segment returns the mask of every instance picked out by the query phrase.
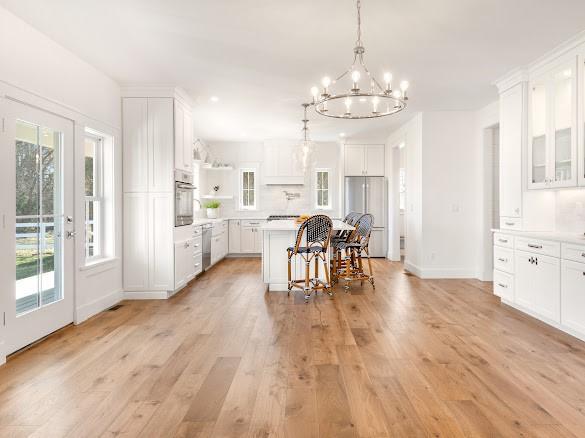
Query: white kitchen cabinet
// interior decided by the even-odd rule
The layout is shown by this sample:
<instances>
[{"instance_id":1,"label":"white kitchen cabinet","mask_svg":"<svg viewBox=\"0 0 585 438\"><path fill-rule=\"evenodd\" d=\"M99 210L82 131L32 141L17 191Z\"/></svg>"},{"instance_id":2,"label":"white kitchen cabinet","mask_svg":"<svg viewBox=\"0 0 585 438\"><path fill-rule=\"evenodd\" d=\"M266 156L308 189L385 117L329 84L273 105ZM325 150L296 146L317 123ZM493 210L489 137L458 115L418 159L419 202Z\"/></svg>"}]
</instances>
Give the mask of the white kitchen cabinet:
<instances>
[{"instance_id":1,"label":"white kitchen cabinet","mask_svg":"<svg viewBox=\"0 0 585 438\"><path fill-rule=\"evenodd\" d=\"M174 280L173 276L174 272L173 235L174 224L173 197L172 193L149 193L149 212L148 217L150 218L149 231L149 288L153 290L163 290L170 291L174 290Z\"/></svg>"},{"instance_id":2,"label":"white kitchen cabinet","mask_svg":"<svg viewBox=\"0 0 585 438\"><path fill-rule=\"evenodd\" d=\"M570 329L585 335L585 263L579 263L567 260L562 260L562 287L561 294L562 298L561 317L561 323Z\"/></svg>"},{"instance_id":3,"label":"white kitchen cabinet","mask_svg":"<svg viewBox=\"0 0 585 438\"><path fill-rule=\"evenodd\" d=\"M173 198L171 193L125 193L124 198L125 213L124 218L124 288L128 291L172 291L174 287L174 270L173 233Z\"/></svg>"},{"instance_id":4,"label":"white kitchen cabinet","mask_svg":"<svg viewBox=\"0 0 585 438\"><path fill-rule=\"evenodd\" d=\"M144 192L148 191L148 172L149 168L148 133L148 99L144 98L125 98L123 101L123 170L124 192Z\"/></svg>"},{"instance_id":5,"label":"white kitchen cabinet","mask_svg":"<svg viewBox=\"0 0 585 438\"><path fill-rule=\"evenodd\" d=\"M363 176L366 167L365 154L364 146L352 145L345 145L345 176Z\"/></svg>"},{"instance_id":6,"label":"white kitchen cabinet","mask_svg":"<svg viewBox=\"0 0 585 438\"><path fill-rule=\"evenodd\" d=\"M385 172L385 145L345 145L345 176L384 176Z\"/></svg>"},{"instance_id":7,"label":"white kitchen cabinet","mask_svg":"<svg viewBox=\"0 0 585 438\"><path fill-rule=\"evenodd\" d=\"M174 113L175 141L175 168L184 171L192 172L193 160L193 145L192 122L192 118L191 111L183 104L179 101L175 101Z\"/></svg>"},{"instance_id":8,"label":"white kitchen cabinet","mask_svg":"<svg viewBox=\"0 0 585 438\"><path fill-rule=\"evenodd\" d=\"M304 170L298 154L299 145L291 143L274 141L269 141L264 143L264 159L262 172L264 184L271 185L304 185Z\"/></svg>"},{"instance_id":9,"label":"white kitchen cabinet","mask_svg":"<svg viewBox=\"0 0 585 438\"><path fill-rule=\"evenodd\" d=\"M172 192L174 188L173 173L174 153L173 146L174 142L173 99L169 98L148 98L148 119L149 133L148 137L149 149L149 192Z\"/></svg>"},{"instance_id":10,"label":"white kitchen cabinet","mask_svg":"<svg viewBox=\"0 0 585 438\"><path fill-rule=\"evenodd\" d=\"M576 58L571 56L570 60L558 64L553 68L533 78L530 83L528 165L528 188L535 189L566 187L576 186L578 169L577 152L577 67Z\"/></svg>"},{"instance_id":11,"label":"white kitchen cabinet","mask_svg":"<svg viewBox=\"0 0 585 438\"><path fill-rule=\"evenodd\" d=\"M524 83L520 83L500 94L500 215L506 218L518 218L522 216L522 144L525 92Z\"/></svg>"},{"instance_id":12,"label":"white kitchen cabinet","mask_svg":"<svg viewBox=\"0 0 585 438\"><path fill-rule=\"evenodd\" d=\"M240 253L260 253L262 250L262 232L259 230L264 221L258 220L241 220L240 241Z\"/></svg>"},{"instance_id":13,"label":"white kitchen cabinet","mask_svg":"<svg viewBox=\"0 0 585 438\"><path fill-rule=\"evenodd\" d=\"M172 98L123 98L123 105L124 141L123 145L124 157L123 163L124 173L124 192L173 192L174 134L174 114Z\"/></svg>"},{"instance_id":14,"label":"white kitchen cabinet","mask_svg":"<svg viewBox=\"0 0 585 438\"><path fill-rule=\"evenodd\" d=\"M515 253L515 275L516 279L515 302L529 311L544 318L550 322L560 323L560 260L554 257L546 256L529 252L516 250Z\"/></svg>"},{"instance_id":15,"label":"white kitchen cabinet","mask_svg":"<svg viewBox=\"0 0 585 438\"><path fill-rule=\"evenodd\" d=\"M123 272L124 270L124 287L126 291L146 290L149 286L149 234L150 236L148 217L145 213L149 208L148 193L124 193L124 216L123 235L124 243L123 247L124 257Z\"/></svg>"},{"instance_id":16,"label":"white kitchen cabinet","mask_svg":"<svg viewBox=\"0 0 585 438\"><path fill-rule=\"evenodd\" d=\"M580 136L578 136L578 160L579 164L578 171L578 182L579 186L585 187L585 86L581 86L578 98L578 109L579 117L578 124L580 131ZM585 85L585 49L582 54L578 58L578 70L577 72L579 76L578 83Z\"/></svg>"},{"instance_id":17,"label":"white kitchen cabinet","mask_svg":"<svg viewBox=\"0 0 585 438\"><path fill-rule=\"evenodd\" d=\"M495 269L493 276L494 294L507 301L510 302L514 301L514 276L508 273L496 270Z\"/></svg>"},{"instance_id":18,"label":"white kitchen cabinet","mask_svg":"<svg viewBox=\"0 0 585 438\"><path fill-rule=\"evenodd\" d=\"M175 270L175 291L183 287L194 277L196 268L195 266L194 247L195 239L191 239L183 241L176 242L174 246Z\"/></svg>"},{"instance_id":19,"label":"white kitchen cabinet","mask_svg":"<svg viewBox=\"0 0 585 438\"><path fill-rule=\"evenodd\" d=\"M237 254L241 252L241 220L229 220L229 253L233 254Z\"/></svg>"}]
</instances>

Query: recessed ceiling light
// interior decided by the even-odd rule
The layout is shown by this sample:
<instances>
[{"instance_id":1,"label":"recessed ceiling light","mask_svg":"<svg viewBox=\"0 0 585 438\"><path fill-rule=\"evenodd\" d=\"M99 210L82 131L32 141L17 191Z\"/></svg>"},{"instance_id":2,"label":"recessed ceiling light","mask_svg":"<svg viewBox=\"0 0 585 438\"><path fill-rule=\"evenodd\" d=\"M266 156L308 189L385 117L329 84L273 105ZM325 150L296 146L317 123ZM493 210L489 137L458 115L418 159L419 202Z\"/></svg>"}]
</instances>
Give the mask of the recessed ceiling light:
<instances>
[{"instance_id":1,"label":"recessed ceiling light","mask_svg":"<svg viewBox=\"0 0 585 438\"><path fill-rule=\"evenodd\" d=\"M339 134L339 137L343 138L346 137L346 134L342 132L342 133Z\"/></svg>"},{"instance_id":2,"label":"recessed ceiling light","mask_svg":"<svg viewBox=\"0 0 585 438\"><path fill-rule=\"evenodd\" d=\"M211 102L215 103L219 101L219 98L216 96L211 96L210 99Z\"/></svg>"}]
</instances>

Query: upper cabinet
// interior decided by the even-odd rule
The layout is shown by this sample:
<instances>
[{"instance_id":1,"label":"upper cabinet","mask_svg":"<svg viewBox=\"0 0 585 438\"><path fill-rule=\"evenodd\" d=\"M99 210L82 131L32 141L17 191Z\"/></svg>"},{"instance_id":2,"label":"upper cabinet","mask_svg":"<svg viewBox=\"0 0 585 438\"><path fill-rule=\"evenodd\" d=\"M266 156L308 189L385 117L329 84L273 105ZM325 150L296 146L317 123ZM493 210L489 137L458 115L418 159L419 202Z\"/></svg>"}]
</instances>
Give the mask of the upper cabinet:
<instances>
[{"instance_id":1,"label":"upper cabinet","mask_svg":"<svg viewBox=\"0 0 585 438\"><path fill-rule=\"evenodd\" d=\"M385 166L385 149L384 145L345 145L345 176L384 176Z\"/></svg>"},{"instance_id":2,"label":"upper cabinet","mask_svg":"<svg viewBox=\"0 0 585 438\"><path fill-rule=\"evenodd\" d=\"M123 98L123 143L124 192L171 192L173 188L173 147L174 142L173 121L173 100L169 98Z\"/></svg>"},{"instance_id":3,"label":"upper cabinet","mask_svg":"<svg viewBox=\"0 0 585 438\"><path fill-rule=\"evenodd\" d=\"M579 93L578 100L579 104L578 119L579 134L578 139L578 159L579 163L578 176L578 182L580 186L585 186L585 47L579 56L578 61L579 70L578 71L578 87Z\"/></svg>"},{"instance_id":4,"label":"upper cabinet","mask_svg":"<svg viewBox=\"0 0 585 438\"><path fill-rule=\"evenodd\" d=\"M507 218L520 218L522 214L522 166L523 124L525 96L525 82L521 82L500 94L500 216Z\"/></svg>"},{"instance_id":5,"label":"upper cabinet","mask_svg":"<svg viewBox=\"0 0 585 438\"><path fill-rule=\"evenodd\" d=\"M193 160L193 136L192 115L190 110L183 104L179 101L175 99L175 110L174 114L175 132L175 168L184 171L192 172Z\"/></svg>"},{"instance_id":6,"label":"upper cabinet","mask_svg":"<svg viewBox=\"0 0 585 438\"><path fill-rule=\"evenodd\" d=\"M529 87L529 121L528 164L528 189L534 189L569 187L576 186L579 163L577 159L577 78L578 74L576 59L572 57L570 61L558 64L553 68L531 79Z\"/></svg>"},{"instance_id":7,"label":"upper cabinet","mask_svg":"<svg viewBox=\"0 0 585 438\"><path fill-rule=\"evenodd\" d=\"M304 185L304 173L303 168L299 154L299 146L290 142L272 141L267 141L264 145L263 184L272 185Z\"/></svg>"}]
</instances>

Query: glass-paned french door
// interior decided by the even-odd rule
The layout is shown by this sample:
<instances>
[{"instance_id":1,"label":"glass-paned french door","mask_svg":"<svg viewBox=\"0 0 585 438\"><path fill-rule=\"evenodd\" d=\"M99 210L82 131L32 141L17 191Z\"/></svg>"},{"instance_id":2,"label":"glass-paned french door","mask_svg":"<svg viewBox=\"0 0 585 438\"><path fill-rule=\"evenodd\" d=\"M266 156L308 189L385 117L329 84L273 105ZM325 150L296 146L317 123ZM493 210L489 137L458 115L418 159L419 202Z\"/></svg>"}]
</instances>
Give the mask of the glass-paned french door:
<instances>
[{"instance_id":1,"label":"glass-paned french door","mask_svg":"<svg viewBox=\"0 0 585 438\"><path fill-rule=\"evenodd\" d=\"M13 101L5 101L2 105L5 132L3 133L0 158L7 171L2 180L6 189L1 200L10 206L4 214L3 252L2 261L13 260L0 278L3 291L9 291L9 305L6 315L7 353L15 351L71 322L73 318L73 271L74 267L73 192L74 171L73 162L73 123L66 119Z\"/></svg>"}]
</instances>

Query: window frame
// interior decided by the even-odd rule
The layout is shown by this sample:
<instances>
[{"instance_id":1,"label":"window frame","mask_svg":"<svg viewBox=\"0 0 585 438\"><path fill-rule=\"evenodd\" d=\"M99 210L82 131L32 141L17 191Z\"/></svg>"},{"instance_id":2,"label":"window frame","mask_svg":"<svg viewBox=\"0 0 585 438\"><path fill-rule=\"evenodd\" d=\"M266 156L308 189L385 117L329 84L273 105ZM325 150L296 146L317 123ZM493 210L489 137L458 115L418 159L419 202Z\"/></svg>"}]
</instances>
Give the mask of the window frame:
<instances>
[{"instance_id":1,"label":"window frame","mask_svg":"<svg viewBox=\"0 0 585 438\"><path fill-rule=\"evenodd\" d=\"M92 130L86 129L84 135L84 147L86 139L90 138L95 141L96 147L94 159L94 191L93 196L88 196L85 192L85 160L86 156L84 152L84 247L85 265L89 264L107 257L105 253L105 234L104 230L105 220L105 208L104 179L105 170L104 165L104 149L106 140L105 136ZM94 251L93 255L89 255L90 245L88 239L88 202L93 202L94 213L93 234L94 232L93 245Z\"/></svg>"},{"instance_id":2,"label":"window frame","mask_svg":"<svg viewBox=\"0 0 585 438\"><path fill-rule=\"evenodd\" d=\"M331 170L328 168L315 168L314 173L314 190L315 202L314 202L316 210L332 210L332 201L331 178ZM327 174L327 187L326 189L318 187L319 173L323 173ZM327 192L327 205L319 205L319 192Z\"/></svg>"},{"instance_id":3,"label":"window frame","mask_svg":"<svg viewBox=\"0 0 585 438\"><path fill-rule=\"evenodd\" d=\"M258 209L258 172L257 168L253 167L243 167L239 169L239 206L240 210L249 211L253 211ZM254 184L252 188L248 187L247 189L244 188L243 178L245 173L254 173ZM244 203L244 190L253 191L254 195L254 204L245 206Z\"/></svg>"}]
</instances>

